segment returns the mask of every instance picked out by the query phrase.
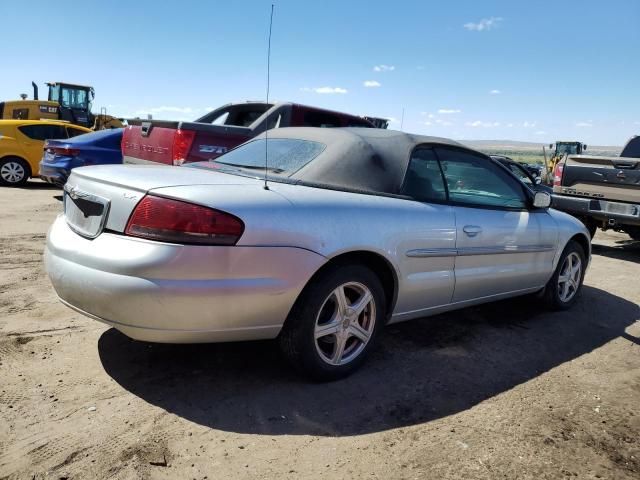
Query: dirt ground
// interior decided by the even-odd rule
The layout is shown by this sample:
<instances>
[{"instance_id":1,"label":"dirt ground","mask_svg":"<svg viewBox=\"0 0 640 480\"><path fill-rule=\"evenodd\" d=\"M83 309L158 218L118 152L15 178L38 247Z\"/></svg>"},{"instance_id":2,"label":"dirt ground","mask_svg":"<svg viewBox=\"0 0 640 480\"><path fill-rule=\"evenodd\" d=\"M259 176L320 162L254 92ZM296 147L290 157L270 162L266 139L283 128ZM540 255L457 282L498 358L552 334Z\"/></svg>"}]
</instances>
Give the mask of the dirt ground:
<instances>
[{"instance_id":1,"label":"dirt ground","mask_svg":"<svg viewBox=\"0 0 640 480\"><path fill-rule=\"evenodd\" d=\"M640 473L640 244L623 235L598 232L582 298L571 312L549 314L522 300L509 301L389 327L367 365L351 378L329 384L309 384L294 374L280 358L273 342L187 346L153 345L133 341L114 330L71 311L58 302L43 270L42 253L47 228L61 208L60 191L33 180L25 189L0 189L0 479L139 479L298 478L555 479L562 478L639 479Z\"/></svg>"}]
</instances>

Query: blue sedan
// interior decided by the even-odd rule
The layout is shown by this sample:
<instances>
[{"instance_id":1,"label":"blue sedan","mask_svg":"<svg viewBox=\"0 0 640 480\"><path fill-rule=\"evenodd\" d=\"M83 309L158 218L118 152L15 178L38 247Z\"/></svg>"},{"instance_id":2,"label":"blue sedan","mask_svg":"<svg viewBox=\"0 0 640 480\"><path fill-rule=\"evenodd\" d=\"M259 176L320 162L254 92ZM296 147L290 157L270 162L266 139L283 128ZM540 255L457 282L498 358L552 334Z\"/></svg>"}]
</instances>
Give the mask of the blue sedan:
<instances>
[{"instance_id":1,"label":"blue sedan","mask_svg":"<svg viewBox=\"0 0 640 480\"><path fill-rule=\"evenodd\" d=\"M122 164L121 142L123 129L109 129L80 135L69 139L51 140L45 141L43 158L40 163L40 177L47 182L60 186L64 185L72 169L80 166L114 164Z\"/></svg>"}]
</instances>

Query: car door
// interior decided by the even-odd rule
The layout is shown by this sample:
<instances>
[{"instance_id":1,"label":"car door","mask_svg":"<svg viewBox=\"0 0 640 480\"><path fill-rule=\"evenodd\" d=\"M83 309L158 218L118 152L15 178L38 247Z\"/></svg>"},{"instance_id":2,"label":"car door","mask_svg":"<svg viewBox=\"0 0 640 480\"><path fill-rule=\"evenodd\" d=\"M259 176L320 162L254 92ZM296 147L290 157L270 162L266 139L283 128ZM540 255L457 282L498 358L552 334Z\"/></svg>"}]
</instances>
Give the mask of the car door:
<instances>
[{"instance_id":1,"label":"car door","mask_svg":"<svg viewBox=\"0 0 640 480\"><path fill-rule=\"evenodd\" d=\"M433 149L428 146L419 146L412 152L409 164L401 190L402 194L411 198L403 211L402 220L408 224L407 230L397 248L402 283L397 304L397 319L415 317L429 309L449 304L453 294L455 282L454 273L456 228L453 208L447 204L446 187Z\"/></svg>"},{"instance_id":2,"label":"car door","mask_svg":"<svg viewBox=\"0 0 640 480\"><path fill-rule=\"evenodd\" d=\"M551 271L557 236L556 226L547 211L530 208L530 198L522 184L507 172L482 154L456 147L436 147L436 151L446 180L449 201L453 208L456 222L456 246L454 303L518 292L541 287L545 284Z\"/></svg>"},{"instance_id":3,"label":"car door","mask_svg":"<svg viewBox=\"0 0 640 480\"><path fill-rule=\"evenodd\" d=\"M43 156L43 148L45 140L52 139L67 138L67 134L64 126L48 124L43 122L42 124L31 124L19 126L18 129L21 134L19 141L25 153L26 158L30 165L33 177L39 175L39 163Z\"/></svg>"}]
</instances>

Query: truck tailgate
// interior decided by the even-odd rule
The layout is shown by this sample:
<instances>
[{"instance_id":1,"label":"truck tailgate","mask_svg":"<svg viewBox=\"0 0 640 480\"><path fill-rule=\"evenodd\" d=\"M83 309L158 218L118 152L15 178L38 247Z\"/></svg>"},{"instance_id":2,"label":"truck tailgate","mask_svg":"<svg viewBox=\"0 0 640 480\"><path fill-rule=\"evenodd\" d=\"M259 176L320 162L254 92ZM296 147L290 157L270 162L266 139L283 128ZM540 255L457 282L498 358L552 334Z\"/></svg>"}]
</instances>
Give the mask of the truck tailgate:
<instances>
[{"instance_id":1,"label":"truck tailgate","mask_svg":"<svg viewBox=\"0 0 640 480\"><path fill-rule=\"evenodd\" d=\"M569 156L564 166L561 187L554 187L554 191L565 194L635 203L640 203L640 159L623 157L606 157L583 155Z\"/></svg>"},{"instance_id":2,"label":"truck tailgate","mask_svg":"<svg viewBox=\"0 0 640 480\"><path fill-rule=\"evenodd\" d=\"M157 163L169 165L173 165L172 152L175 133L180 126L180 122L170 121L152 121L131 124L123 131L122 147L123 159L124 163Z\"/></svg>"}]
</instances>

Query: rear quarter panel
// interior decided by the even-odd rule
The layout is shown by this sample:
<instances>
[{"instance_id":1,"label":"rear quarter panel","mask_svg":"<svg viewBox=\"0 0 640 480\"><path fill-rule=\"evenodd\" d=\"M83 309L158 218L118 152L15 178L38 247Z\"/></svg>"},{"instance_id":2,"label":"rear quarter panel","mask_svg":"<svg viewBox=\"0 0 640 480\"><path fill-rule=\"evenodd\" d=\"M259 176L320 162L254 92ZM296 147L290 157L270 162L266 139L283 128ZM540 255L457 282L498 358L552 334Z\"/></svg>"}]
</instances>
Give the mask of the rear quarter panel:
<instances>
[{"instance_id":1,"label":"rear quarter panel","mask_svg":"<svg viewBox=\"0 0 640 480\"><path fill-rule=\"evenodd\" d=\"M16 130L14 126L10 126L0 126L0 158L11 156L18 156L27 160L24 150L16 138Z\"/></svg>"}]
</instances>

